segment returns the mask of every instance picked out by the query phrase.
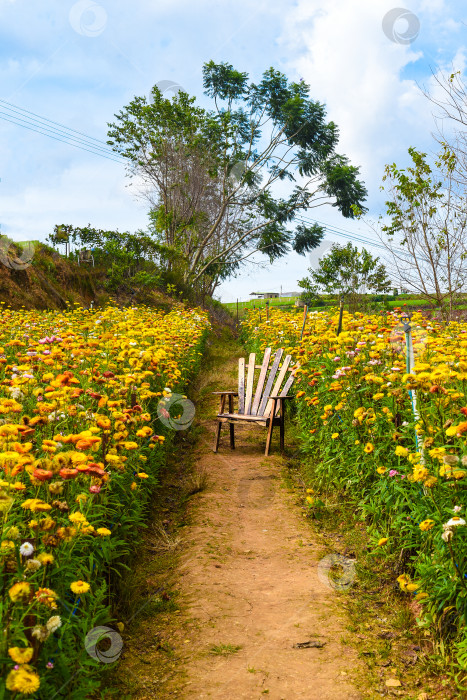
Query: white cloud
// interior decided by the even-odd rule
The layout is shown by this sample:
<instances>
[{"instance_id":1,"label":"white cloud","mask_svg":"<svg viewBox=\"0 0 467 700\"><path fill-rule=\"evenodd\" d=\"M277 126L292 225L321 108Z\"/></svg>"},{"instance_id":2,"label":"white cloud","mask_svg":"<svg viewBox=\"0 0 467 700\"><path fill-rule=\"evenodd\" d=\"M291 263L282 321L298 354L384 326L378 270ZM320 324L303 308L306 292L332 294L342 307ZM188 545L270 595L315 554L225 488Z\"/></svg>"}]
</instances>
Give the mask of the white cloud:
<instances>
[{"instance_id":1,"label":"white cloud","mask_svg":"<svg viewBox=\"0 0 467 700\"><path fill-rule=\"evenodd\" d=\"M434 127L430 106L420 90L415 79L404 77L409 69L416 72L418 63L424 59L424 48L421 42L421 35L409 45L403 45L389 40L382 28L383 17L394 5L393 0L375 3L371 0L354 0L351 4L339 0L328 0L325 6L317 0L299 0L295 11L288 14L284 32L281 40L288 53L288 67L310 84L312 97L326 103L328 114L338 125L341 135L339 149L350 157L351 161L362 166L362 175L370 190L370 204L380 205L378 190L385 163L404 160L409 145L425 147L431 139L430 135ZM415 9L422 28L429 18L420 11L439 13L443 6L441 0L435 0ZM424 64L425 75L430 72Z\"/></svg>"},{"instance_id":2,"label":"white cloud","mask_svg":"<svg viewBox=\"0 0 467 700\"><path fill-rule=\"evenodd\" d=\"M52 232L55 225L61 223L85 226L89 223L96 228L126 230L134 230L147 225L146 205L134 198L123 177L123 169L98 159L96 167L92 170L87 163L75 164L67 168L55 178L41 185L36 181L26 186L16 194L7 193L0 196L0 205L2 232L8 235L14 240L45 240L46 236Z\"/></svg>"}]
</instances>

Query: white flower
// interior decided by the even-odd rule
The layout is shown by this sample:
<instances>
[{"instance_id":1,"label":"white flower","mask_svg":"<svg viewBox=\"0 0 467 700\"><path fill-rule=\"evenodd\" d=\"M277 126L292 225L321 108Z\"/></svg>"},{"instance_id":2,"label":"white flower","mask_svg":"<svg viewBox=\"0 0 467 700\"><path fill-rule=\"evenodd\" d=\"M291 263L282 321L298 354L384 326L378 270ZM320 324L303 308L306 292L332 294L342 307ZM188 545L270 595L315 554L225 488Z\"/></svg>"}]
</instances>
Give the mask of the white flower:
<instances>
[{"instance_id":1,"label":"white flower","mask_svg":"<svg viewBox=\"0 0 467 700\"><path fill-rule=\"evenodd\" d=\"M26 566L26 570L31 572L35 572L36 571L41 567L41 563L39 560L35 559L29 559L27 562Z\"/></svg>"},{"instance_id":2,"label":"white flower","mask_svg":"<svg viewBox=\"0 0 467 700\"><path fill-rule=\"evenodd\" d=\"M36 625L33 629L31 635L40 641L45 641L48 637L50 633L46 627L40 625Z\"/></svg>"},{"instance_id":3,"label":"white flower","mask_svg":"<svg viewBox=\"0 0 467 700\"><path fill-rule=\"evenodd\" d=\"M28 542L24 542L20 547L20 551L21 555L26 556L31 556L34 551L34 548L32 544Z\"/></svg>"},{"instance_id":4,"label":"white flower","mask_svg":"<svg viewBox=\"0 0 467 700\"><path fill-rule=\"evenodd\" d=\"M447 542L451 540L453 536L453 531L449 529L446 529L441 535L443 541Z\"/></svg>"},{"instance_id":5,"label":"white flower","mask_svg":"<svg viewBox=\"0 0 467 700\"><path fill-rule=\"evenodd\" d=\"M457 513L461 511L462 507L463 506L456 506L458 505L454 506L453 511L455 513Z\"/></svg>"},{"instance_id":6,"label":"white flower","mask_svg":"<svg viewBox=\"0 0 467 700\"><path fill-rule=\"evenodd\" d=\"M56 615L54 616L53 616L47 621L46 626L49 633L52 633L58 629L61 625L62 624L60 616Z\"/></svg>"},{"instance_id":7,"label":"white flower","mask_svg":"<svg viewBox=\"0 0 467 700\"><path fill-rule=\"evenodd\" d=\"M466 525L466 521L458 516L455 516L452 518L446 523L443 526L444 529L451 528L453 527Z\"/></svg>"}]
</instances>

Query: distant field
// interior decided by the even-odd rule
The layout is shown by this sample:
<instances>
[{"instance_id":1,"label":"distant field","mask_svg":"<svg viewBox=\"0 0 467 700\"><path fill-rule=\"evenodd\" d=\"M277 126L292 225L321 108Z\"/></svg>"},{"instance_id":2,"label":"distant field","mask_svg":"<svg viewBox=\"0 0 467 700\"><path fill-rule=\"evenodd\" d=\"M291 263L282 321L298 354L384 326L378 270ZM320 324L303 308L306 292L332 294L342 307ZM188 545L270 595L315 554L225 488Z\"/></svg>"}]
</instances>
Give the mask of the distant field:
<instances>
[{"instance_id":1,"label":"distant field","mask_svg":"<svg viewBox=\"0 0 467 700\"><path fill-rule=\"evenodd\" d=\"M298 297L279 297L281 298L265 299L258 299L243 301L238 301L239 308L245 309L246 308L264 308L266 305L266 301L268 301L270 306L285 306L294 305ZM232 302L230 303L226 303L223 305L230 309L236 309L236 302Z\"/></svg>"},{"instance_id":2,"label":"distant field","mask_svg":"<svg viewBox=\"0 0 467 700\"><path fill-rule=\"evenodd\" d=\"M295 308L299 310L300 307L295 307L295 303L299 297L281 297L270 299L252 299L238 302L238 313L239 317L243 316L246 310L255 308L258 309L264 309L268 301L270 307L279 308L284 311L289 311ZM390 300L383 302L375 302L382 308L386 308L393 309L398 307L402 308L406 307L412 309L431 306L427 300L415 297L408 294L401 294L394 300ZM310 308L309 310L322 310L328 306L332 306L336 304L335 300L330 300L324 299L324 306L318 306ZM223 304L233 315L236 315L237 305L237 301ZM455 306L459 310L463 310L467 308L466 304Z\"/></svg>"}]
</instances>

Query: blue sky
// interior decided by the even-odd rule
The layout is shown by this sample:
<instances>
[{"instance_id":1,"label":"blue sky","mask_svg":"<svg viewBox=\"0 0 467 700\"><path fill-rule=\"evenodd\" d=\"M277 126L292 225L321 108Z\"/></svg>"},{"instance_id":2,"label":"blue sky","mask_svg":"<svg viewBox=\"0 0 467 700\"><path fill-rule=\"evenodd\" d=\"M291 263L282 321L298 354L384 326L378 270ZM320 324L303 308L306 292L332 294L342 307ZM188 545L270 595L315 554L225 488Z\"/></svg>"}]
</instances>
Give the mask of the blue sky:
<instances>
[{"instance_id":1,"label":"blue sky","mask_svg":"<svg viewBox=\"0 0 467 700\"><path fill-rule=\"evenodd\" d=\"M452 65L464 72L467 47L467 6L458 0L412 0L403 6L418 19L419 31L410 44L400 44L397 37L410 28L402 17L395 25L391 41L381 28L384 16L396 6L393 0L286 0L224 2L175 0L98 0L0 0L0 99L105 141L107 121L135 95L148 94L153 84L170 79L208 105L202 93L202 63L208 60L227 61L256 80L269 65L284 71L292 79L302 78L311 85L311 96L327 105L329 117L339 125L341 135L340 150L362 169L362 176L368 186L370 215L376 218L383 210L384 198L379 189L385 163L394 161L403 165L409 145L431 152L436 147L430 133L435 129L431 105L421 93L419 85L430 86L431 71L450 69ZM146 204L132 193L122 165L80 150L0 119L0 219L2 232L17 240L44 239L58 222L134 231L147 225ZM253 265L234 280L224 283L219 291L223 299L247 298L250 291L297 289L297 280L304 276L311 261L293 254L271 266ZM314 211L317 219L371 237L364 223L345 220L329 207ZM326 238L338 242L346 241L332 233Z\"/></svg>"}]
</instances>

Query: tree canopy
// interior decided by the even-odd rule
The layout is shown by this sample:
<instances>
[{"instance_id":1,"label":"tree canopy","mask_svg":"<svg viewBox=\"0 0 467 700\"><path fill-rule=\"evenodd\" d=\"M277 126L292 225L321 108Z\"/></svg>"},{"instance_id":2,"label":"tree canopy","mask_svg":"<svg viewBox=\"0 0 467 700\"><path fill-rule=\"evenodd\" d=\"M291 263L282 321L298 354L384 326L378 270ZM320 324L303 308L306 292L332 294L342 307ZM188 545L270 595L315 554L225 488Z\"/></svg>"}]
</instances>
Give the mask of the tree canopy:
<instances>
[{"instance_id":1,"label":"tree canopy","mask_svg":"<svg viewBox=\"0 0 467 700\"><path fill-rule=\"evenodd\" d=\"M304 279L299 282L299 286L304 289L304 295L311 298L319 296L320 291L329 294L334 294L349 299L351 305L355 305L358 297L367 292L383 293L389 291L391 284L384 265L379 262L379 258L375 258L364 248L360 251L350 241L345 247L335 243L328 254L321 258L317 269L310 269L310 277Z\"/></svg>"},{"instance_id":2,"label":"tree canopy","mask_svg":"<svg viewBox=\"0 0 467 700\"><path fill-rule=\"evenodd\" d=\"M220 280L233 274L256 251L264 253L271 263L292 250L302 255L319 244L324 234L322 225L295 223L296 215L326 204L338 209L344 217L354 218L354 207L363 211L367 191L359 178L359 169L338 152L338 127L331 121L327 121L325 106L309 97L309 87L304 81L290 82L284 74L272 68L266 70L258 83L250 82L248 74L237 70L230 64L211 61L203 66L204 94L213 101L211 110L198 106L195 98L182 91L168 100L155 85L149 101L146 97L136 97L116 115L116 122L109 125L109 145L128 161L128 173L140 186L140 192L149 200L153 232L161 247L161 255L166 265L178 270L184 283L195 286L207 278L213 290Z\"/></svg>"}]
</instances>

